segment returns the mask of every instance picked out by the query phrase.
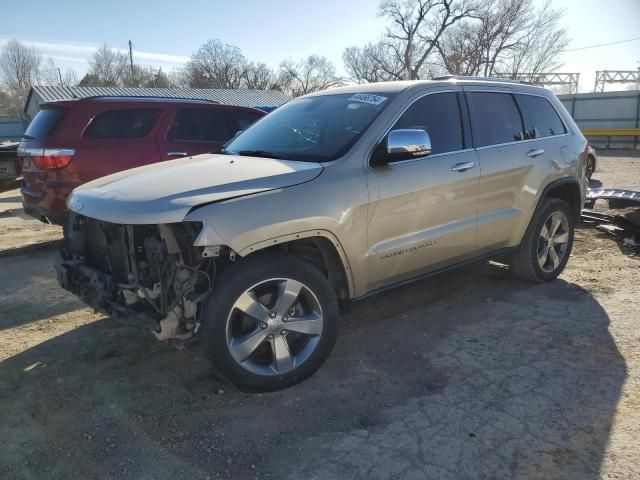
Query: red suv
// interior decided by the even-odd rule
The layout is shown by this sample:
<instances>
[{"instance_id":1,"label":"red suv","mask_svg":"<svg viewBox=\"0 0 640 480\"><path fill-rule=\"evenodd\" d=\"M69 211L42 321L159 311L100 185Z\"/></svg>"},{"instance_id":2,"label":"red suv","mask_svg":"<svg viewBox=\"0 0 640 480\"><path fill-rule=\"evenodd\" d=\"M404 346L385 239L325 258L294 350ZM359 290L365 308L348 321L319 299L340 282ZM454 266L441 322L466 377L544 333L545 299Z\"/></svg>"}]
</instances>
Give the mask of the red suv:
<instances>
[{"instance_id":1,"label":"red suv","mask_svg":"<svg viewBox=\"0 0 640 480\"><path fill-rule=\"evenodd\" d=\"M22 166L23 179L21 188L24 210L32 216L46 222L63 224L67 211L65 200L74 188L91 180L120 171L156 162L215 151L236 134L264 115L263 110L218 104L210 101L160 98L93 97L78 100L68 100L44 103L26 131L18 150Z\"/></svg>"}]
</instances>

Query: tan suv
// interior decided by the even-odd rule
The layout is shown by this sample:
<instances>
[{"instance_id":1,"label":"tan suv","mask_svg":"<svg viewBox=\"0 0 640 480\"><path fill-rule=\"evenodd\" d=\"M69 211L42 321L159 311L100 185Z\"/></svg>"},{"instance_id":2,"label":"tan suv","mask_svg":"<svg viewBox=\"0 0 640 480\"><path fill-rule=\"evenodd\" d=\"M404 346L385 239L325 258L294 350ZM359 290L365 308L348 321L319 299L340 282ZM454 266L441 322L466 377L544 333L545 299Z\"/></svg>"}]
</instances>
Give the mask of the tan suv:
<instances>
[{"instance_id":1,"label":"tan suv","mask_svg":"<svg viewBox=\"0 0 640 480\"><path fill-rule=\"evenodd\" d=\"M126 317L154 330L158 339L182 342L201 335L212 361L239 387L249 390L271 390L291 385L311 375L326 359L335 343L341 304L475 259L508 258L515 276L534 282L552 281L564 268L571 252L574 224L583 204L587 141L551 91L518 83L483 79L447 77L430 81L394 82L337 88L301 97L267 115L228 143L221 154L207 154L134 169L97 180L75 189L67 204L72 212L65 230L65 247L57 269L60 283L93 306L115 317Z\"/></svg>"}]
</instances>

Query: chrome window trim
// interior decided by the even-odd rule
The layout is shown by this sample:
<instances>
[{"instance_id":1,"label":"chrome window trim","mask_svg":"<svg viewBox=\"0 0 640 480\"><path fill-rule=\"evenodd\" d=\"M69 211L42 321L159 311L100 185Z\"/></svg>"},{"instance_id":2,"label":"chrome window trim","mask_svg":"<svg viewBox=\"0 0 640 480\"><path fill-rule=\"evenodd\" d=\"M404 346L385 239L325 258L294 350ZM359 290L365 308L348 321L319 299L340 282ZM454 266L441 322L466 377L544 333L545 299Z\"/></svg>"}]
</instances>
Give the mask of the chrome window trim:
<instances>
[{"instance_id":1,"label":"chrome window trim","mask_svg":"<svg viewBox=\"0 0 640 480\"><path fill-rule=\"evenodd\" d=\"M367 165L370 169L375 170L380 167L374 167L370 165L371 156L375 148L388 134L400 118L406 111L418 101L429 95L448 93L464 93L461 86L454 89L449 88L441 90L430 91L422 94L409 103L400 113L396 115L390 123L390 125L378 139L368 151L366 156L367 160L366 161ZM473 147L453 151L436 154L432 154L424 156L394 162L390 162L387 166L402 164L409 162L413 162L430 158L473 150ZM464 132L461 132L463 136L462 140L464 144ZM459 110L460 116L463 112Z\"/></svg>"},{"instance_id":2,"label":"chrome window trim","mask_svg":"<svg viewBox=\"0 0 640 480\"><path fill-rule=\"evenodd\" d=\"M400 166L409 163L413 163L417 161L434 158L438 158L445 157L450 155L470 152L475 151L473 147L465 149L448 152L444 152L436 154L432 154L419 157L402 160L391 162L385 166L392 168L396 166Z\"/></svg>"},{"instance_id":3,"label":"chrome window trim","mask_svg":"<svg viewBox=\"0 0 640 480\"><path fill-rule=\"evenodd\" d=\"M564 134L538 138L521 140L497 144L493 144L479 147L473 147L478 151L484 150L486 149L499 147L512 145L517 144L522 144L532 142L557 138L567 136L571 133L564 133Z\"/></svg>"}]
</instances>

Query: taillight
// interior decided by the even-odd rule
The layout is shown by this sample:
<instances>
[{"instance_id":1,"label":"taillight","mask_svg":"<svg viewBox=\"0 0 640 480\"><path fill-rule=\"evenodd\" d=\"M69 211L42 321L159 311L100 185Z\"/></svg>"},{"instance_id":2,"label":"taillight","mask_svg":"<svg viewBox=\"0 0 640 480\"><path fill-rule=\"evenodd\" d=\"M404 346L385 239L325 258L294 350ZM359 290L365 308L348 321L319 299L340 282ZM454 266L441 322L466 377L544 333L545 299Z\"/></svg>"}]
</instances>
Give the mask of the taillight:
<instances>
[{"instance_id":1,"label":"taillight","mask_svg":"<svg viewBox=\"0 0 640 480\"><path fill-rule=\"evenodd\" d=\"M72 149L25 149L18 152L20 156L30 157L31 160L36 167L43 170L56 169L64 168L68 166L76 152Z\"/></svg>"}]
</instances>

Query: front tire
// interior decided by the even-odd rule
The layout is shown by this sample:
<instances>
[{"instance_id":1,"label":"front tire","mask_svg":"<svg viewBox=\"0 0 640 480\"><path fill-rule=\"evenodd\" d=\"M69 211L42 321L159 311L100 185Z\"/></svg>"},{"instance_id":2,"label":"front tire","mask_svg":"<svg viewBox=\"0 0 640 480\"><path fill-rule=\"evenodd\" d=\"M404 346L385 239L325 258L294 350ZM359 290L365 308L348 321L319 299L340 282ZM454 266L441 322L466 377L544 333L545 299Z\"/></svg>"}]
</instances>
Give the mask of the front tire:
<instances>
[{"instance_id":1,"label":"front tire","mask_svg":"<svg viewBox=\"0 0 640 480\"><path fill-rule=\"evenodd\" d=\"M337 335L339 313L336 295L325 276L310 263L291 255L276 253L238 260L224 271L216 281L215 291L204 307L204 343L209 358L229 380L244 391L271 391L284 388L308 378L323 364L333 348Z\"/></svg>"},{"instance_id":2,"label":"front tire","mask_svg":"<svg viewBox=\"0 0 640 480\"><path fill-rule=\"evenodd\" d=\"M548 198L534 216L525 237L511 262L511 271L517 277L527 281L539 283L551 281L557 277L564 269L571 253L574 235L575 217L568 204L560 199Z\"/></svg>"}]
</instances>

